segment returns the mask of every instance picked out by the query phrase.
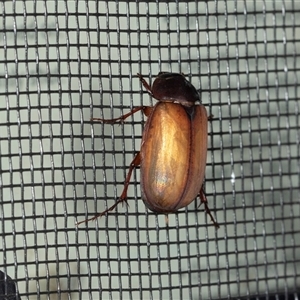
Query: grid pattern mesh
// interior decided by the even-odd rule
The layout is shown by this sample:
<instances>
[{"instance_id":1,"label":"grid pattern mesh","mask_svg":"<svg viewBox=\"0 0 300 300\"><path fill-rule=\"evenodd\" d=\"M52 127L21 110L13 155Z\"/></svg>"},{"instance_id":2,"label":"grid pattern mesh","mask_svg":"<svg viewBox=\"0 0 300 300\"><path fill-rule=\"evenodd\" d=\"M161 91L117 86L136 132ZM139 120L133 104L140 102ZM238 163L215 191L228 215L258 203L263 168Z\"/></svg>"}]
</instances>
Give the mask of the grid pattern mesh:
<instances>
[{"instance_id":1,"label":"grid pattern mesh","mask_svg":"<svg viewBox=\"0 0 300 300\"><path fill-rule=\"evenodd\" d=\"M298 299L300 284L300 166L299 162L300 30L300 1L201 1L162 3L99 1L14 1L0 2L0 120L0 231L0 269L15 280L22 299L230 299L235 298ZM170 216L167 225L163 215L156 215L145 208L140 196L139 169L134 171L128 195L129 207L119 207L107 216L78 227L74 224L113 204L121 193L128 166L140 146L145 117L138 113L119 126L90 123L90 117L115 118L136 106L153 104L135 76L139 72L151 83L159 71L183 72L201 93L202 102L213 117L209 124L209 144L206 177L206 191L210 206L221 227L217 232L196 202Z\"/></svg>"}]
</instances>

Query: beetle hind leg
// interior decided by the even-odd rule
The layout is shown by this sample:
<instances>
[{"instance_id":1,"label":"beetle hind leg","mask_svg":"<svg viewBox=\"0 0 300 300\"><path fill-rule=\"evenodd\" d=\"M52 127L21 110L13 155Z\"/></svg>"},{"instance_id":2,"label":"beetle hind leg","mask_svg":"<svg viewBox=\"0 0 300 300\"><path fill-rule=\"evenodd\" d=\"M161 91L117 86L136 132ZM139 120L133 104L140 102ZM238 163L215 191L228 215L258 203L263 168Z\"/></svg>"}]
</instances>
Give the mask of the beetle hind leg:
<instances>
[{"instance_id":1,"label":"beetle hind leg","mask_svg":"<svg viewBox=\"0 0 300 300\"><path fill-rule=\"evenodd\" d=\"M200 206L203 202L205 209L206 213L210 216L211 220L216 228L219 228L220 227L218 223L217 223L212 215L210 210L208 206L208 203L207 198L205 194L203 186L202 186L200 191L199 194L201 201Z\"/></svg>"},{"instance_id":2,"label":"beetle hind leg","mask_svg":"<svg viewBox=\"0 0 300 300\"><path fill-rule=\"evenodd\" d=\"M121 195L114 205L113 205L104 211L100 213L98 213L93 217L80 222L77 222L77 226L83 223L87 223L87 222L95 220L99 217L101 217L105 215L109 212L115 209L118 204L120 203L124 204L125 203L128 207L127 198L127 193L128 187L130 183L130 179L132 174L133 169L139 165L141 160L140 157L140 152L138 152L131 163L129 169L125 182L123 191Z\"/></svg>"}]
</instances>

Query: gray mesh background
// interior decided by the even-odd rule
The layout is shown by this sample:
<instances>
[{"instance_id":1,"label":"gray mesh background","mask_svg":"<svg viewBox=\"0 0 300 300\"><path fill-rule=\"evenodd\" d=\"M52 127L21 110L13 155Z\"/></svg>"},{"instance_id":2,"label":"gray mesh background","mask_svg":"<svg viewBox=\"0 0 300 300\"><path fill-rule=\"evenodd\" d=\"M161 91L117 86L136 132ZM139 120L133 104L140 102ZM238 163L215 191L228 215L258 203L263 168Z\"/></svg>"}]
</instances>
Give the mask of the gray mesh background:
<instances>
[{"instance_id":1,"label":"gray mesh background","mask_svg":"<svg viewBox=\"0 0 300 300\"><path fill-rule=\"evenodd\" d=\"M16 280L21 299L241 299L299 299L300 277L300 166L299 162L300 30L300 1L202 1L159 3L105 1L14 1L0 2L0 187L0 269ZM75 224L113 204L121 193L128 166L140 146L142 129L146 119L139 112L120 126L89 122L91 117L116 117L141 104L154 104L135 76L139 72L151 83L160 70L185 73L195 87L201 89L202 102L215 117L209 124L209 147L206 177L206 192L212 212L222 227L216 232L202 208L197 208L197 201L169 217L168 227L164 215L156 215L146 209L140 197L139 168L134 172L128 195L129 208L120 206L107 216L77 228Z\"/></svg>"}]
</instances>

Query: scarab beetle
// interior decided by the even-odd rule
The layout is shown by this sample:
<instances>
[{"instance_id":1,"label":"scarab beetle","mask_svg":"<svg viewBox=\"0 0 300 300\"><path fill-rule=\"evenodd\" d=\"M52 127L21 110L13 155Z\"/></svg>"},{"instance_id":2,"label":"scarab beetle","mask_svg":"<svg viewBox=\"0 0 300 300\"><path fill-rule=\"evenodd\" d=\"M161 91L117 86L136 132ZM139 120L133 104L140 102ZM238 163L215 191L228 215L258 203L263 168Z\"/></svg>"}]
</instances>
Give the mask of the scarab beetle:
<instances>
[{"instance_id":1,"label":"scarab beetle","mask_svg":"<svg viewBox=\"0 0 300 300\"><path fill-rule=\"evenodd\" d=\"M199 94L195 88L182 74L160 72L151 87L140 74L137 74L148 93L159 102L153 107L144 106L136 107L130 112L118 118L108 120L95 118L91 120L110 124L122 122L131 115L142 110L148 118L143 132L140 152L134 157L129 169L122 194L115 204L106 210L83 222L95 219L114 209L120 203L127 203L127 191L132 171L136 166L140 165L140 179L142 199L147 207L154 212L168 214L188 205L199 195L202 203L205 205L205 209L215 226L220 227L210 213L203 187L205 172L207 152L207 131L208 117L205 107L199 103L200 99Z\"/></svg>"}]
</instances>

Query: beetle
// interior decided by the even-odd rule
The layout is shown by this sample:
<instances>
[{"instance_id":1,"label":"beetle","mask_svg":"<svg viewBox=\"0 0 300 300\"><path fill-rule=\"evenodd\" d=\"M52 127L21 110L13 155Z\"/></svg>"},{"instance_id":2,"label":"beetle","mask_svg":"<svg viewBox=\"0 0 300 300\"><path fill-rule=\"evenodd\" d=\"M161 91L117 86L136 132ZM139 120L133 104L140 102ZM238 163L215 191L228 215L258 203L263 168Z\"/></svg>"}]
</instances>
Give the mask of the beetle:
<instances>
[{"instance_id":1,"label":"beetle","mask_svg":"<svg viewBox=\"0 0 300 300\"><path fill-rule=\"evenodd\" d=\"M136 74L147 92L158 101L153 107L141 106L135 108L127 114L114 119L106 119L92 118L93 121L112 124L120 123L130 116L139 111L143 111L148 118L143 132L140 152L137 153L130 165L122 194L115 204L101 213L96 214L95 216L79 223L94 220L112 210L120 203L127 203L127 191L133 169L140 165L140 174L141 196L147 208L156 213L168 214L187 206L199 195L207 213L216 227L220 227L214 219L209 209L203 186L205 172L207 152L207 137L208 117L205 107L200 102L199 94L193 85L185 79L184 75L178 73L160 72L151 87L140 74Z\"/></svg>"}]
</instances>

